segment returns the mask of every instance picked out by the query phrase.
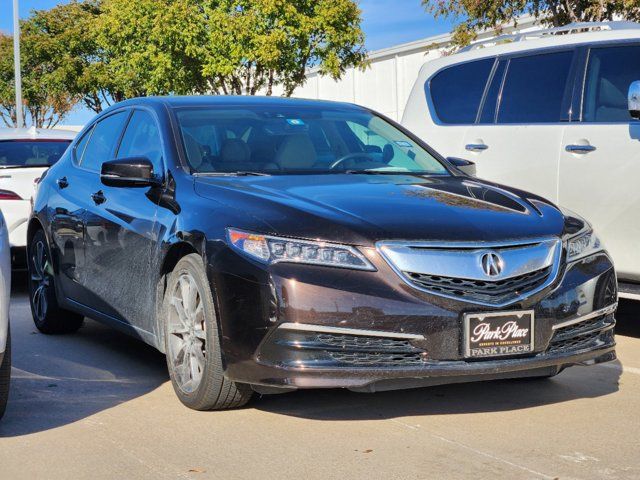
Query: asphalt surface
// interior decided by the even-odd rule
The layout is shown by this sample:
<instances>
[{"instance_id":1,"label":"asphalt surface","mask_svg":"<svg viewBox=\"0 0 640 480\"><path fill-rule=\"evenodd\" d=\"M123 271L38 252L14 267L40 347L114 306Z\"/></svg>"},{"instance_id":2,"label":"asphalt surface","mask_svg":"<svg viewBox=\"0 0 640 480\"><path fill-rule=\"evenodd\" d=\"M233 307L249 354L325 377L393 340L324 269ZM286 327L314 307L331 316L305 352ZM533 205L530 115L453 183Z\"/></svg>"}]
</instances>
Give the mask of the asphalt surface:
<instances>
[{"instance_id":1,"label":"asphalt surface","mask_svg":"<svg viewBox=\"0 0 640 480\"><path fill-rule=\"evenodd\" d=\"M552 380L500 381L361 395L345 391L305 391L282 395L257 397L244 409L221 412L194 412L182 406L172 391L163 356L148 346L90 320L76 335L48 336L37 333L32 322L25 289L17 285L11 307L14 359L12 389L6 414L0 425L0 479L150 478L237 479L253 478L358 479L497 478L520 479L640 479L640 304L623 303L619 312L618 362L592 367L573 367Z\"/></svg>"}]
</instances>

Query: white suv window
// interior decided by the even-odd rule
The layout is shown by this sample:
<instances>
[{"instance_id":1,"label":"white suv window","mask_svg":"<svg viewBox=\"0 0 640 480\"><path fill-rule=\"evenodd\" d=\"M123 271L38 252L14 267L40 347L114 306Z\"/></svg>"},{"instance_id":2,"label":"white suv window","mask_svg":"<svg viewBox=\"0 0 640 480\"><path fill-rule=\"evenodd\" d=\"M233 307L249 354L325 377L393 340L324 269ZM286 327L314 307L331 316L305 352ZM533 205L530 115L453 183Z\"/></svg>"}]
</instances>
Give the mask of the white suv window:
<instances>
[{"instance_id":1,"label":"white suv window","mask_svg":"<svg viewBox=\"0 0 640 480\"><path fill-rule=\"evenodd\" d=\"M583 122L629 122L631 117L628 111L627 98L629 86L633 81L640 80L640 45L597 48L590 49L583 102Z\"/></svg>"},{"instance_id":2,"label":"white suv window","mask_svg":"<svg viewBox=\"0 0 640 480\"><path fill-rule=\"evenodd\" d=\"M563 102L573 56L573 51L562 51L553 53L534 55L510 59L501 95L497 122L502 123L551 123L560 122L562 118Z\"/></svg>"},{"instance_id":3,"label":"white suv window","mask_svg":"<svg viewBox=\"0 0 640 480\"><path fill-rule=\"evenodd\" d=\"M429 96L429 92L438 118L444 124L474 124L487 81L492 69L495 59L489 58L482 60L470 62L447 68L436 74L425 87Z\"/></svg>"}]
</instances>

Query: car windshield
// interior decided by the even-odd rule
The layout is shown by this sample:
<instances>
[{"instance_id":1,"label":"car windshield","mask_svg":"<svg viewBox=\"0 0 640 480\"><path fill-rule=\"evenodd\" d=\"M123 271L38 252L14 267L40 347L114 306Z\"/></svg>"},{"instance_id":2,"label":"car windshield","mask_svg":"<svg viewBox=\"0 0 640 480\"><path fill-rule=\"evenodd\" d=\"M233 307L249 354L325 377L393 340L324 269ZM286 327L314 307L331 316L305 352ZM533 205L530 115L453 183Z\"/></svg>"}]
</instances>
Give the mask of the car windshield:
<instances>
[{"instance_id":1,"label":"car windshield","mask_svg":"<svg viewBox=\"0 0 640 480\"><path fill-rule=\"evenodd\" d=\"M200 174L243 174L360 173L380 174L391 173L417 173L433 175L449 174L447 169L432 155L413 140L385 120L365 110L349 108L255 106L179 108L175 112L188 162L193 172Z\"/></svg>"},{"instance_id":2,"label":"car windshield","mask_svg":"<svg viewBox=\"0 0 640 480\"><path fill-rule=\"evenodd\" d=\"M70 140L5 140L0 142L0 168L29 167L47 167L52 165L57 162L70 144Z\"/></svg>"}]
</instances>

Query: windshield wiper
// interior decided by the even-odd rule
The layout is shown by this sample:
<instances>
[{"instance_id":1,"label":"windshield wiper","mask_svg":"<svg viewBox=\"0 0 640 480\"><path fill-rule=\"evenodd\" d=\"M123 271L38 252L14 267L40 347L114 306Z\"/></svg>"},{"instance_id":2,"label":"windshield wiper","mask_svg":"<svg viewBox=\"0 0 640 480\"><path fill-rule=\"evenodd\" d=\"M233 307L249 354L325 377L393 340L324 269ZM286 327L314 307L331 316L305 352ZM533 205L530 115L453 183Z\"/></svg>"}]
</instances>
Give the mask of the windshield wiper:
<instances>
[{"instance_id":1,"label":"windshield wiper","mask_svg":"<svg viewBox=\"0 0 640 480\"><path fill-rule=\"evenodd\" d=\"M194 175L197 176L221 176L225 177L246 176L270 176L271 174L263 172L249 171L238 171L236 172L195 172Z\"/></svg>"},{"instance_id":2,"label":"windshield wiper","mask_svg":"<svg viewBox=\"0 0 640 480\"><path fill-rule=\"evenodd\" d=\"M436 175L432 172L424 171L417 172L404 170L389 170L367 169L361 170L346 170L340 173L351 174L358 174L381 175Z\"/></svg>"}]
</instances>

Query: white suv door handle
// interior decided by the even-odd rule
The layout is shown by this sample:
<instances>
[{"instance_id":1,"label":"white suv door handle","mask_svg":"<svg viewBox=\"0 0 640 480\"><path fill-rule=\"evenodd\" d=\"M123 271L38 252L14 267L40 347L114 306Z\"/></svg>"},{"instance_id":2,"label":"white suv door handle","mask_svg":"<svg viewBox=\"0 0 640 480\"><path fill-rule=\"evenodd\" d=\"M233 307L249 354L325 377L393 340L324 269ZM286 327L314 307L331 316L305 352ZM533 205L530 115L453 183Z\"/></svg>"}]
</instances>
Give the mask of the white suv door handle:
<instances>
[{"instance_id":1,"label":"white suv door handle","mask_svg":"<svg viewBox=\"0 0 640 480\"><path fill-rule=\"evenodd\" d=\"M468 144L464 147L467 151L476 152L480 152L488 149L489 147L488 145L481 143L471 143L473 144Z\"/></svg>"},{"instance_id":2,"label":"white suv door handle","mask_svg":"<svg viewBox=\"0 0 640 480\"><path fill-rule=\"evenodd\" d=\"M592 152L596 150L596 147L592 145L583 145L575 144L573 145L567 145L565 149L567 152L577 154L586 154Z\"/></svg>"}]
</instances>

